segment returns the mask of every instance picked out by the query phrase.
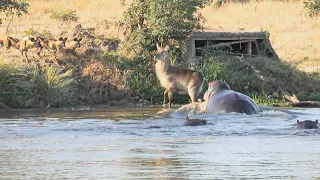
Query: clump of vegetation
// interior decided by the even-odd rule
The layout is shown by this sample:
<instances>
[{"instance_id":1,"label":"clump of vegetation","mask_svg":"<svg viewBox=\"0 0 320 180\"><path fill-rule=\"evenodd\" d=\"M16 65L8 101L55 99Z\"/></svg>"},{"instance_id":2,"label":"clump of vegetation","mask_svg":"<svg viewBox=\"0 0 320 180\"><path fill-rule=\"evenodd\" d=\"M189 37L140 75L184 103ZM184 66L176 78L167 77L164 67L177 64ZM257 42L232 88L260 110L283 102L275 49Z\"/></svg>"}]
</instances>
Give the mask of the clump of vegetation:
<instances>
[{"instance_id":1,"label":"clump of vegetation","mask_svg":"<svg viewBox=\"0 0 320 180\"><path fill-rule=\"evenodd\" d=\"M4 88L0 88L0 105L3 104L10 107L20 108L57 107L70 106L86 104L107 104L111 102L118 102L122 101L131 102L132 98L132 93L128 87L128 80L131 75L132 71L128 69L120 69L115 61L109 61L106 57L89 61L82 62L81 66L75 66L69 65L66 69L55 65L40 65L36 63L22 64L8 63L0 60L0 86Z\"/></svg>"},{"instance_id":2,"label":"clump of vegetation","mask_svg":"<svg viewBox=\"0 0 320 180\"><path fill-rule=\"evenodd\" d=\"M70 105L74 104L75 90L74 84L75 82L72 76L72 70L61 71L58 67L52 66L40 66L29 64L24 64L20 65L8 63L0 62L0 78L1 76L0 85L1 86L0 93L0 101L8 106L21 108L28 107L46 107L53 106L53 107Z\"/></svg>"},{"instance_id":3,"label":"clump of vegetation","mask_svg":"<svg viewBox=\"0 0 320 180\"><path fill-rule=\"evenodd\" d=\"M320 0L310 0L302 2L304 3L304 8L305 8L307 12L310 17L317 16L319 14L320 10Z\"/></svg>"},{"instance_id":4,"label":"clump of vegetation","mask_svg":"<svg viewBox=\"0 0 320 180\"><path fill-rule=\"evenodd\" d=\"M68 24L72 22L76 22L78 19L78 17L76 13L76 10L64 9L66 10L62 10L56 11L52 10L51 14L51 18L52 18L61 22L64 23Z\"/></svg>"},{"instance_id":5,"label":"clump of vegetation","mask_svg":"<svg viewBox=\"0 0 320 180\"><path fill-rule=\"evenodd\" d=\"M26 30L25 31L25 35L28 36L39 36L45 38L53 38L53 37L52 33L48 30L44 29L40 32L35 29L32 27Z\"/></svg>"},{"instance_id":6,"label":"clump of vegetation","mask_svg":"<svg viewBox=\"0 0 320 180\"><path fill-rule=\"evenodd\" d=\"M126 83L128 78L131 74L131 70L121 70L117 68L115 63L111 63L103 60L92 60L83 68L82 75L82 81L84 92L85 101L90 104L98 103L98 104L112 101L124 99L128 100L131 98L131 94L128 88Z\"/></svg>"},{"instance_id":7,"label":"clump of vegetation","mask_svg":"<svg viewBox=\"0 0 320 180\"><path fill-rule=\"evenodd\" d=\"M167 44L172 37L183 36L195 29L201 29L201 24L204 20L203 16L198 10L210 4L211 0L180 1L173 1L141 0L134 0L126 12L124 12L124 19L123 24L127 30L125 34L128 38L126 42L123 44L128 51L133 51L133 55L138 56L143 55L147 52L154 49L156 43ZM121 1L125 4L125 0Z\"/></svg>"},{"instance_id":8,"label":"clump of vegetation","mask_svg":"<svg viewBox=\"0 0 320 180\"><path fill-rule=\"evenodd\" d=\"M10 16L17 15L18 17L24 14L28 13L28 9L29 5L27 2L15 0L3 0L1 1L0 2L0 13L4 12L8 18L8 16ZM0 24L2 23L2 19L0 17Z\"/></svg>"},{"instance_id":9,"label":"clump of vegetation","mask_svg":"<svg viewBox=\"0 0 320 180\"><path fill-rule=\"evenodd\" d=\"M15 0L3 0L1 1L0 2L0 13L5 13L6 15L6 17L11 17L8 24L6 28L6 34L8 34L9 30L9 28L12 22L15 15L19 17L23 15L28 13L29 4L25 2L20 0L21 1ZM2 18L0 18L0 26L2 23Z\"/></svg>"},{"instance_id":10,"label":"clump of vegetation","mask_svg":"<svg viewBox=\"0 0 320 180\"><path fill-rule=\"evenodd\" d=\"M140 57L139 63L131 63L130 68L131 70L132 68L132 74L128 79L128 85L129 87L135 95L141 98L151 100L157 99L159 97L163 94L163 91L155 74L154 71L153 62L149 58L145 57Z\"/></svg>"}]
</instances>

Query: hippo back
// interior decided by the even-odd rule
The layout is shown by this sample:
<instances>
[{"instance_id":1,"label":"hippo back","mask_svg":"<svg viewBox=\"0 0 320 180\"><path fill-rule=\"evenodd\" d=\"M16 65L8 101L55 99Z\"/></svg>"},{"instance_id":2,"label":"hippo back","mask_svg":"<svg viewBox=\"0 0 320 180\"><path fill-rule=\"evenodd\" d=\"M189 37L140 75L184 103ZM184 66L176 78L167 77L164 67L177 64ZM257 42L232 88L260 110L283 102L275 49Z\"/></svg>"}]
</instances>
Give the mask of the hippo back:
<instances>
[{"instance_id":1,"label":"hippo back","mask_svg":"<svg viewBox=\"0 0 320 180\"><path fill-rule=\"evenodd\" d=\"M223 112L228 113L233 112L249 114L254 114L259 113L259 108L251 98L241 93L233 91L234 90L222 90L210 96L208 104L206 108L206 113L216 113Z\"/></svg>"}]
</instances>

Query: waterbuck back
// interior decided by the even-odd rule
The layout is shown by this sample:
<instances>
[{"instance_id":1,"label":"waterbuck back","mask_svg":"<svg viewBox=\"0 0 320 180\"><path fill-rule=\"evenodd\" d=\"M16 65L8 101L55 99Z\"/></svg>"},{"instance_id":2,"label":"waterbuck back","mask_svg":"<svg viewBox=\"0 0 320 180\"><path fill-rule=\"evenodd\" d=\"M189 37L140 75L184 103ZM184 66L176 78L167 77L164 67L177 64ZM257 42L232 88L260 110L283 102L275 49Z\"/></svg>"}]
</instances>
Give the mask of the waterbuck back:
<instances>
[{"instance_id":1,"label":"waterbuck back","mask_svg":"<svg viewBox=\"0 0 320 180\"><path fill-rule=\"evenodd\" d=\"M173 97L173 92L187 92L191 99L194 104L198 95L202 90L203 85L204 81L203 75L199 72L194 70L177 67L169 65L169 56L168 52L169 48L167 45L165 48L159 47L157 44L158 51L153 60L156 60L155 69L157 77L159 80L162 87L165 88L164 95L163 105L165 106L166 100L166 96L168 93L169 103L169 107L171 107L171 101Z\"/></svg>"}]
</instances>

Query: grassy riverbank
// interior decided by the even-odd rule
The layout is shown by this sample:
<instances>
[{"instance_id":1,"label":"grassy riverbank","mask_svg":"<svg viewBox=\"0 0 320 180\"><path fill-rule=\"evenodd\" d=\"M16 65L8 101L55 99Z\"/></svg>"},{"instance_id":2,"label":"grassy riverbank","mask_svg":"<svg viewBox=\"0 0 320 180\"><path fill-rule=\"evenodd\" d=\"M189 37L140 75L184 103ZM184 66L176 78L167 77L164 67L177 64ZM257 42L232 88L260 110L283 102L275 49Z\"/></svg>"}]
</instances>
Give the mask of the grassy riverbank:
<instances>
[{"instance_id":1,"label":"grassy riverbank","mask_svg":"<svg viewBox=\"0 0 320 180\"><path fill-rule=\"evenodd\" d=\"M9 29L9 35L19 38L36 33L41 33L55 37L64 36L71 37L75 34L85 35L81 48L72 54L62 55L53 63L52 58L47 55L41 58L33 57L31 63L20 63L20 59L16 50L3 54L0 60L0 102L8 107L22 108L55 107L100 104L120 105L135 104L161 104L163 96L163 90L160 86L154 74L154 63L151 59L152 53L137 57L129 57L121 51L121 42L117 52L111 47L119 44L104 45L107 38L109 43L120 42L125 39L122 34L122 29L117 26L119 21L126 6L121 6L119 1L101 0L97 1L71 0L52 1L30 0L30 7L29 14L14 19ZM233 89L245 93L253 98L261 105L288 105L282 97L286 94L294 94L301 100L320 100L320 77L318 69L320 63L319 29L320 17L309 18L305 13L302 2L294 1L263 1L259 2L252 1L243 4L235 3L228 3L217 9L212 4L201 11L206 19L204 27L224 31L253 31L268 30L273 47L280 57L280 61L261 57L240 59L236 57L219 56L204 58L202 65L196 68L203 73L208 81L216 79L225 79ZM76 17L75 21L65 22L55 18L57 13L69 10L76 10L72 15ZM189 96L174 94L175 103L183 104L189 102ZM0 34L4 34L8 21L4 21L0 29ZM85 29L80 32L73 29L77 24L81 24ZM176 66L187 66L183 63L177 63ZM200 96L205 92L206 86ZM175 57L171 57L173 62Z\"/></svg>"},{"instance_id":2,"label":"grassy riverbank","mask_svg":"<svg viewBox=\"0 0 320 180\"><path fill-rule=\"evenodd\" d=\"M152 104L161 104L163 96L163 91L156 78L153 69L153 62L147 59L142 59L126 60L121 57L116 57L107 54L96 59L82 62L82 64L77 66L69 62L68 66L61 67L54 65L41 65L38 63L23 64L0 61L0 73L1 77L0 86L0 101L5 104L11 107L21 108L30 107L50 107L73 106L96 104L109 104L114 105L143 104L148 105L142 99L146 99ZM206 80L221 79L226 80L233 89L244 93L252 97L259 105L279 105L284 106L288 105L283 98L283 94L296 94L300 100L320 100L320 77L318 73L309 73L298 71L292 66L277 60L260 57L256 58L245 58L240 61L237 57L217 56L203 59L203 68L199 67L199 69L205 76ZM174 94L175 103L185 104L189 102L189 97L186 95ZM205 90L200 95L201 98Z\"/></svg>"}]
</instances>

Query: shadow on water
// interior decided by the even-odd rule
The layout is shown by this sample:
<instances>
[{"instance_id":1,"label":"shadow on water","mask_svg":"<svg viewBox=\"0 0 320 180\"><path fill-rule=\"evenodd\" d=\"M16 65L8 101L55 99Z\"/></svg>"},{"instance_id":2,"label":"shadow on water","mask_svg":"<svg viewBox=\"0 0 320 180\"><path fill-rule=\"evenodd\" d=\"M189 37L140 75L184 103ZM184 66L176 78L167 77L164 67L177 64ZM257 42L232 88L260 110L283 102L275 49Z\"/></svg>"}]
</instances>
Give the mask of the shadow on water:
<instances>
[{"instance_id":1,"label":"shadow on water","mask_svg":"<svg viewBox=\"0 0 320 180\"><path fill-rule=\"evenodd\" d=\"M24 109L9 111L0 109L0 118L7 118L12 119L23 118L27 119L32 118L41 118L72 119L91 119L89 118L96 119L114 120L127 119L148 119L154 117L158 117L154 115L163 108L158 107L154 108L141 108L119 107L110 107L106 108L96 107L85 107L83 108L65 108L43 109Z\"/></svg>"}]
</instances>

